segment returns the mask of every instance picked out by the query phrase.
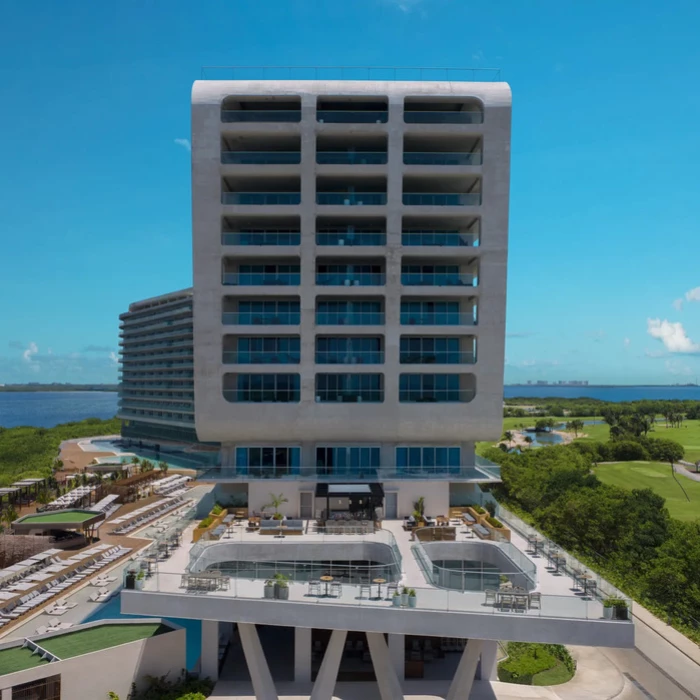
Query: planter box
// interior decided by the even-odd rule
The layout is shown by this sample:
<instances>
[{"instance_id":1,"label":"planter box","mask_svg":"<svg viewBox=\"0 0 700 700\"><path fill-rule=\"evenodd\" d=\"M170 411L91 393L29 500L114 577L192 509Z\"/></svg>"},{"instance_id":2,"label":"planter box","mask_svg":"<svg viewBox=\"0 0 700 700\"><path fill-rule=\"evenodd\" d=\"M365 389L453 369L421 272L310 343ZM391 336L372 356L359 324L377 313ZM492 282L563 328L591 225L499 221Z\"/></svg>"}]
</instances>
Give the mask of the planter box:
<instances>
[{"instance_id":1,"label":"planter box","mask_svg":"<svg viewBox=\"0 0 700 700\"><path fill-rule=\"evenodd\" d=\"M509 543L511 539L511 532L509 529L504 527L500 528L496 528L491 525L485 520L481 523L491 534L490 539L494 541L500 540L496 533L497 533L507 540Z\"/></svg>"},{"instance_id":2,"label":"planter box","mask_svg":"<svg viewBox=\"0 0 700 700\"><path fill-rule=\"evenodd\" d=\"M476 524L485 524L486 518L490 516L487 510L482 514L477 513L472 507L468 507L464 510L467 512L476 520Z\"/></svg>"},{"instance_id":3,"label":"planter box","mask_svg":"<svg viewBox=\"0 0 700 700\"><path fill-rule=\"evenodd\" d=\"M417 606L417 597L415 596L409 596L408 599L408 606L411 608L416 608Z\"/></svg>"},{"instance_id":4,"label":"planter box","mask_svg":"<svg viewBox=\"0 0 700 700\"><path fill-rule=\"evenodd\" d=\"M214 516L211 512L208 516L213 518L213 519L210 525L206 528L200 528L198 527L194 529L192 542L195 543L199 541L205 534L213 530L221 524L228 513L228 509L224 509L218 516Z\"/></svg>"},{"instance_id":5,"label":"planter box","mask_svg":"<svg viewBox=\"0 0 700 700\"><path fill-rule=\"evenodd\" d=\"M273 586L266 586L268 585L264 586L264 598L269 599L274 599L275 595L275 587Z\"/></svg>"},{"instance_id":6,"label":"planter box","mask_svg":"<svg viewBox=\"0 0 700 700\"><path fill-rule=\"evenodd\" d=\"M609 620L613 618L613 614L614 608L610 607L603 607L603 618Z\"/></svg>"}]
</instances>

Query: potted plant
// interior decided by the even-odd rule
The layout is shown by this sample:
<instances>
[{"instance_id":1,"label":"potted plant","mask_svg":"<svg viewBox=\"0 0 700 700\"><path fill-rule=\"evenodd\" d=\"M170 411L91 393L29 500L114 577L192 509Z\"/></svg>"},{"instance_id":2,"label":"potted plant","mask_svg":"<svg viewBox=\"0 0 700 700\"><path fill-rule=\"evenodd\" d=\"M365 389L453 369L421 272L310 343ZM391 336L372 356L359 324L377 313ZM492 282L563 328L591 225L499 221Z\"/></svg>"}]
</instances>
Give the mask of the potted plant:
<instances>
[{"instance_id":1,"label":"potted plant","mask_svg":"<svg viewBox=\"0 0 700 700\"><path fill-rule=\"evenodd\" d=\"M409 592L408 588L404 587L403 586L401 593L401 605L405 607L406 606L408 605Z\"/></svg>"},{"instance_id":2,"label":"potted plant","mask_svg":"<svg viewBox=\"0 0 700 700\"><path fill-rule=\"evenodd\" d=\"M626 601L622 599L616 599L614 605L613 605L615 613L614 618L620 620L628 620L628 605Z\"/></svg>"},{"instance_id":3,"label":"potted plant","mask_svg":"<svg viewBox=\"0 0 700 700\"><path fill-rule=\"evenodd\" d=\"M135 581L135 590L142 590L145 582L145 571L140 570L136 576Z\"/></svg>"},{"instance_id":4,"label":"potted plant","mask_svg":"<svg viewBox=\"0 0 700 700\"><path fill-rule=\"evenodd\" d=\"M401 607L401 596L398 590L396 590L393 595L392 599L392 603L394 607Z\"/></svg>"},{"instance_id":5,"label":"potted plant","mask_svg":"<svg viewBox=\"0 0 700 700\"><path fill-rule=\"evenodd\" d=\"M274 577L274 598L282 600L288 600L289 596L288 576L281 573L276 573Z\"/></svg>"},{"instance_id":6,"label":"potted plant","mask_svg":"<svg viewBox=\"0 0 700 700\"><path fill-rule=\"evenodd\" d=\"M612 619L614 610L614 605L615 599L611 598L608 598L603 601L603 618L608 620Z\"/></svg>"},{"instance_id":7,"label":"potted plant","mask_svg":"<svg viewBox=\"0 0 700 700\"><path fill-rule=\"evenodd\" d=\"M280 506L285 503L288 503L288 499L281 493L277 495L270 493L270 502L262 507L263 509L272 508L274 509L273 519L277 520L281 520L283 516L282 515L279 510Z\"/></svg>"},{"instance_id":8,"label":"potted plant","mask_svg":"<svg viewBox=\"0 0 700 700\"><path fill-rule=\"evenodd\" d=\"M273 599L275 596L275 583L272 579L265 580L264 589L264 598L269 599Z\"/></svg>"},{"instance_id":9,"label":"potted plant","mask_svg":"<svg viewBox=\"0 0 700 700\"><path fill-rule=\"evenodd\" d=\"M417 598L415 589L410 589L408 593L408 603L409 607L414 608L418 607L417 606Z\"/></svg>"}]
</instances>

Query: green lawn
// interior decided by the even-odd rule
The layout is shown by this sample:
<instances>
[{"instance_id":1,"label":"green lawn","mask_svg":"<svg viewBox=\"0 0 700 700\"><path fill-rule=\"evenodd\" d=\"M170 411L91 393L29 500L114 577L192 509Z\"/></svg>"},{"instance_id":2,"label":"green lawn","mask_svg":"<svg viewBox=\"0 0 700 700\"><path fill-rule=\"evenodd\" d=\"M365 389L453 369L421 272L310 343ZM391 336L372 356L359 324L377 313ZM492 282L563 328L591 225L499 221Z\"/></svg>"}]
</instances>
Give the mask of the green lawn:
<instances>
[{"instance_id":1,"label":"green lawn","mask_svg":"<svg viewBox=\"0 0 700 700\"><path fill-rule=\"evenodd\" d=\"M158 623L105 625L69 633L40 641L40 645L48 651L61 659L65 659L100 650L143 639L168 631L168 628Z\"/></svg>"},{"instance_id":2,"label":"green lawn","mask_svg":"<svg viewBox=\"0 0 700 700\"><path fill-rule=\"evenodd\" d=\"M680 520L694 520L700 517L700 483L692 480L682 475L677 475L691 500L687 501L680 488L672 476L670 465L660 463L637 461L639 462L623 462L600 465L596 470L596 475L602 482L630 490L642 488L650 488L665 499L671 516Z\"/></svg>"},{"instance_id":3,"label":"green lawn","mask_svg":"<svg viewBox=\"0 0 700 700\"><path fill-rule=\"evenodd\" d=\"M563 663L559 661L553 668L541 672L534 675L532 681L532 686L545 686L562 684L567 682L573 678L573 674L569 672L569 671Z\"/></svg>"},{"instance_id":4,"label":"green lawn","mask_svg":"<svg viewBox=\"0 0 700 700\"><path fill-rule=\"evenodd\" d=\"M96 516L96 512L90 512L75 510L66 512L48 513L42 513L27 516L22 519L22 523L42 524L65 523L79 523L84 522Z\"/></svg>"},{"instance_id":5,"label":"green lawn","mask_svg":"<svg viewBox=\"0 0 700 700\"><path fill-rule=\"evenodd\" d=\"M14 647L0 651L0 676L10 673L33 668L40 665L48 663L49 662L44 660L38 655L32 653L29 649L20 647Z\"/></svg>"}]
</instances>

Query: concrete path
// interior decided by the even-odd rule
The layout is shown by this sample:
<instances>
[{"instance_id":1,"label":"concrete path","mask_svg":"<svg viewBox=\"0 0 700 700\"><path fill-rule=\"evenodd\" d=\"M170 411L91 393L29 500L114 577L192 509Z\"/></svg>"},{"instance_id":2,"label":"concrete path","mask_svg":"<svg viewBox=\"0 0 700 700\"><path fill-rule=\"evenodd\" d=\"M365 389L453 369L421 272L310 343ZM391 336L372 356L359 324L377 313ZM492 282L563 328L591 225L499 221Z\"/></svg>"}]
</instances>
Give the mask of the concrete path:
<instances>
[{"instance_id":1,"label":"concrete path","mask_svg":"<svg viewBox=\"0 0 700 700\"><path fill-rule=\"evenodd\" d=\"M679 464L674 464L674 471L679 474L681 474L686 477L694 481L700 482L700 474L689 470L685 465Z\"/></svg>"}]
</instances>

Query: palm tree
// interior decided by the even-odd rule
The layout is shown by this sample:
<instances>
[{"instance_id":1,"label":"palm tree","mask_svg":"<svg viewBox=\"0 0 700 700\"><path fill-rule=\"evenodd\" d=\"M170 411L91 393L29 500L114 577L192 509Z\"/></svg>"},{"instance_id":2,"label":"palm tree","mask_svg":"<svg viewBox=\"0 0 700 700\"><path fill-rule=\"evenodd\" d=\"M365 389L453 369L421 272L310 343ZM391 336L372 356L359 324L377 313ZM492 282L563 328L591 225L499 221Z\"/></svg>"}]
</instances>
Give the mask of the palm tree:
<instances>
[{"instance_id":1,"label":"palm tree","mask_svg":"<svg viewBox=\"0 0 700 700\"><path fill-rule=\"evenodd\" d=\"M277 495L270 493L270 503L263 505L263 510L269 508L273 508L274 510L273 518L279 520L282 516L279 510L280 506L285 503L288 503L288 498L284 497L281 493Z\"/></svg>"},{"instance_id":2,"label":"palm tree","mask_svg":"<svg viewBox=\"0 0 700 700\"><path fill-rule=\"evenodd\" d=\"M503 435L503 439L504 439L508 442L509 446L511 446L514 438L514 434L513 431L508 430L510 431L505 431Z\"/></svg>"},{"instance_id":3,"label":"palm tree","mask_svg":"<svg viewBox=\"0 0 700 700\"><path fill-rule=\"evenodd\" d=\"M164 461L159 461L158 463L158 467L160 471L161 471L163 476L167 475L169 467L168 463Z\"/></svg>"},{"instance_id":4,"label":"palm tree","mask_svg":"<svg viewBox=\"0 0 700 700\"><path fill-rule=\"evenodd\" d=\"M2 512L1 520L8 530L11 528L12 524L18 517L17 512L11 504Z\"/></svg>"},{"instance_id":5,"label":"palm tree","mask_svg":"<svg viewBox=\"0 0 700 700\"><path fill-rule=\"evenodd\" d=\"M578 432L584 429L584 422L578 419L574 419L566 423L566 430L574 432L576 439L578 436Z\"/></svg>"},{"instance_id":6,"label":"palm tree","mask_svg":"<svg viewBox=\"0 0 700 700\"><path fill-rule=\"evenodd\" d=\"M534 441L533 439L530 435L526 435L524 438L524 442L526 443L528 447L532 447L531 446Z\"/></svg>"}]
</instances>

